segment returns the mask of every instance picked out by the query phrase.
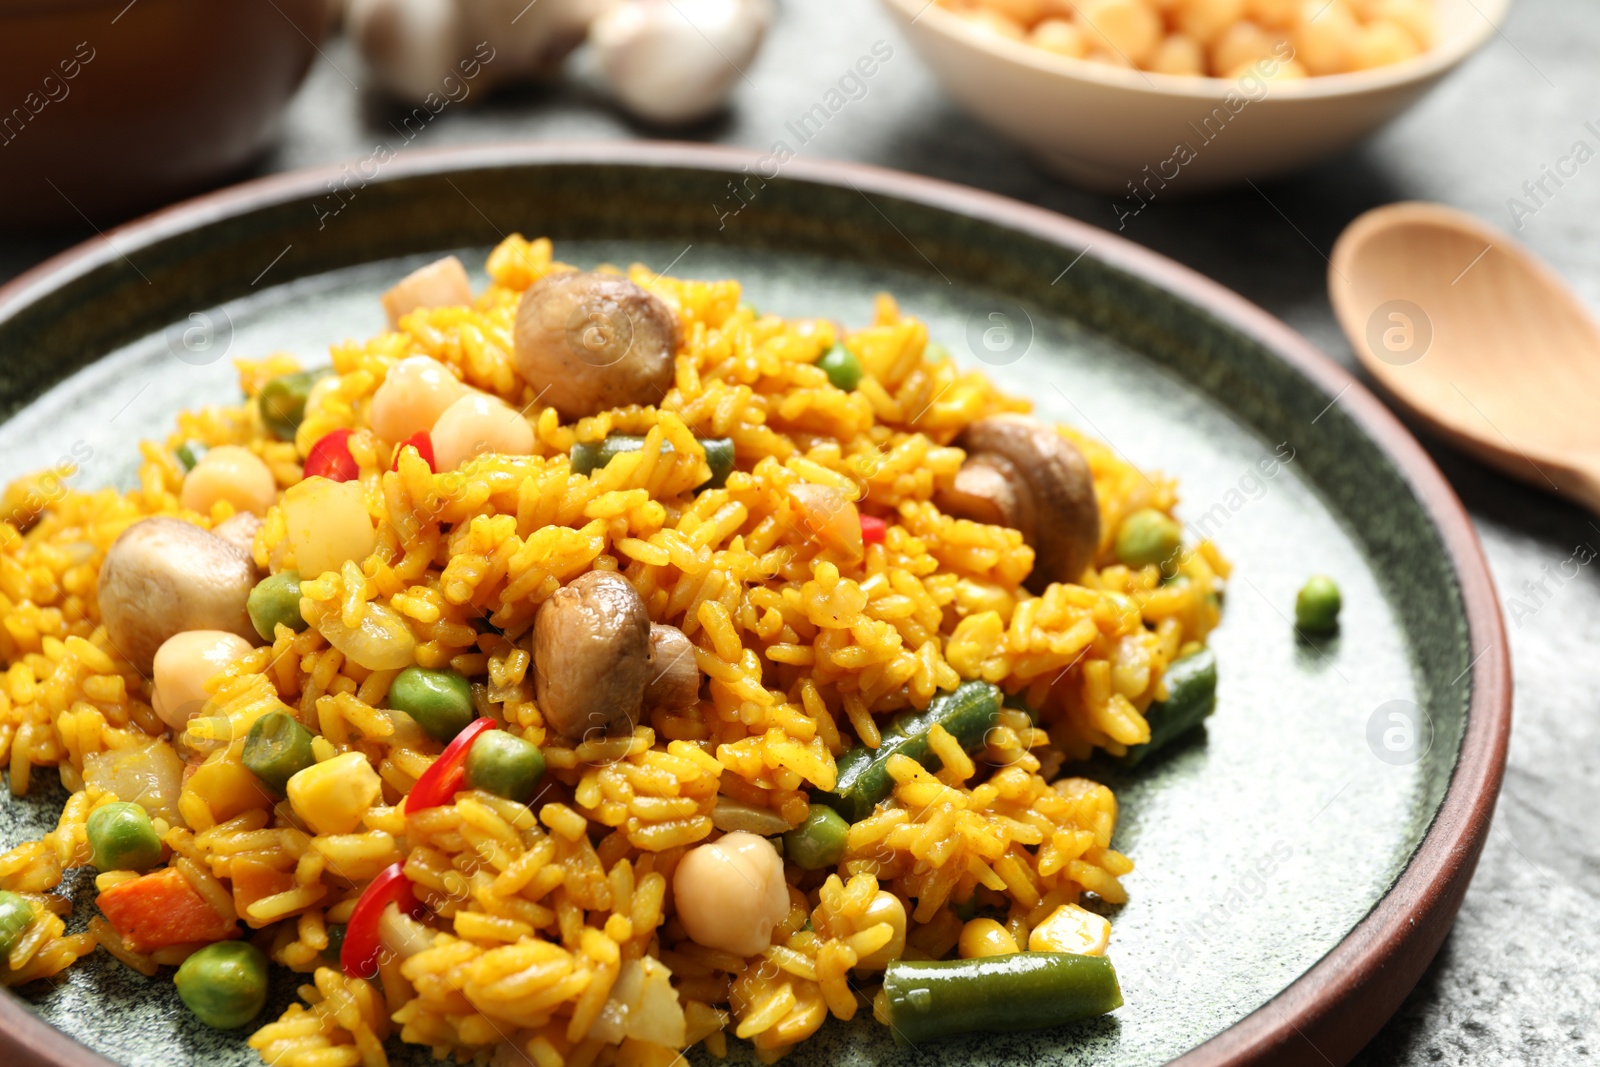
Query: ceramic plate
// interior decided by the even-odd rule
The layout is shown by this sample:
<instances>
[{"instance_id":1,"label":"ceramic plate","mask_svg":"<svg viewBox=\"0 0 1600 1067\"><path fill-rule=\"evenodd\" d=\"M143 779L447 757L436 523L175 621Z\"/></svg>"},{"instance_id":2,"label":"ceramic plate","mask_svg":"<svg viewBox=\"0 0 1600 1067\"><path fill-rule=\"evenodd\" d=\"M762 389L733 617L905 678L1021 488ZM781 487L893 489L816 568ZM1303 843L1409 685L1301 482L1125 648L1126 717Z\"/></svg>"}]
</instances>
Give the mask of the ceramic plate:
<instances>
[{"instance_id":1,"label":"ceramic plate","mask_svg":"<svg viewBox=\"0 0 1600 1067\"><path fill-rule=\"evenodd\" d=\"M1108 1064L1343 1063L1397 1007L1447 933L1478 855L1501 776L1510 714L1508 659L1488 570L1460 505L1416 443L1359 384L1276 320L1196 274L1091 227L986 194L871 168L791 162L775 180L755 178L756 156L686 146L486 146L264 180L180 206L90 242L0 290L0 474L7 478L89 451L77 484L130 484L138 438L162 436L179 408L237 398L231 358L284 350L324 363L328 344L381 329L378 293L411 268L447 250L476 265L504 234L551 235L561 259L583 265L636 262L685 277L742 279L747 299L766 311L867 322L876 292L891 291L958 358L1033 400L1042 413L1105 439L1132 462L1179 477L1190 531L1213 538L1236 565L1215 646L1221 662L1220 708L1204 732L1133 774L1099 769L1123 803L1116 845L1137 862L1111 947L1128 1004L1112 1016L1068 1029L958 1040L918 1052L896 1049L873 1023L830 1024L786 1063ZM243 1037L205 1030L181 1007L168 973L146 980L99 953L52 982L0 997L0 1060L13 1064L243 1067L257 1062ZM1295 590L1314 572L1336 576L1345 594L1341 633L1312 643L1291 626ZM45 775L26 797L0 799L0 847L49 829L65 796ZM81 870L69 878L79 925L93 912L91 880ZM301 979L283 972L268 1012L281 1011ZM394 1044L396 1064L427 1063L425 1053Z\"/></svg>"}]
</instances>

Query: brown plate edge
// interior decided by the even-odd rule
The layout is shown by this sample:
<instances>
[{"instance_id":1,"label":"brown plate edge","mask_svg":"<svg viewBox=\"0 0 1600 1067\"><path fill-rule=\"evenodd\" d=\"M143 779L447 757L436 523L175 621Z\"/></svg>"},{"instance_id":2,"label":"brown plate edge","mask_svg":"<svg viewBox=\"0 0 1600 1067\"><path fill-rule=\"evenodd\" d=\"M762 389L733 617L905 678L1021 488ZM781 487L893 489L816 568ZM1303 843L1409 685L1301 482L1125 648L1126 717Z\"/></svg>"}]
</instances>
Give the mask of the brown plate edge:
<instances>
[{"instance_id":1,"label":"brown plate edge","mask_svg":"<svg viewBox=\"0 0 1600 1067\"><path fill-rule=\"evenodd\" d=\"M1087 253L1175 294L1266 346L1345 405L1350 416L1391 456L1436 524L1460 583L1473 658L1467 721L1455 769L1435 817L1403 872L1377 905L1335 948L1266 1005L1173 1062L1184 1067L1345 1064L1377 1033L1420 979L1454 922L1488 833L1506 762L1512 711L1511 665L1499 600L1481 544L1461 502L1427 453L1400 421L1359 380L1285 324L1236 293L1183 265L1100 228L1004 197L934 179L863 164L791 160L785 176L827 185L845 185L991 222ZM67 250L0 287L0 320L61 282L133 250L211 221L320 192L340 171L328 166L267 177L182 202ZM384 181L487 166L576 163L659 166L736 171L761 159L756 151L679 143L597 142L508 142L400 153L388 166ZM16 997L0 996L0 1048L10 1046L12 1067L116 1067L112 1062L30 1013Z\"/></svg>"}]
</instances>

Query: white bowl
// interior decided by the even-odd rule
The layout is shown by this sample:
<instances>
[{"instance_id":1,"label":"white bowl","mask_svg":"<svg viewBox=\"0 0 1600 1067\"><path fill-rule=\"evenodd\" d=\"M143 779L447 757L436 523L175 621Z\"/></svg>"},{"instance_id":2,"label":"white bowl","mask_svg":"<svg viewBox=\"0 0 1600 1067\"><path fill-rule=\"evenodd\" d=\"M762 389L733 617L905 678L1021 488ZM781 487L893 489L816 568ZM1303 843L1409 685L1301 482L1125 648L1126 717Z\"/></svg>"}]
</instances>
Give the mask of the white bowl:
<instances>
[{"instance_id":1,"label":"white bowl","mask_svg":"<svg viewBox=\"0 0 1600 1067\"><path fill-rule=\"evenodd\" d=\"M1169 196L1288 173L1341 152L1404 110L1495 33L1511 0L1437 0L1439 39L1432 49L1407 61L1367 71L1269 83L1148 73L1069 58L980 30L929 0L882 0L947 91L970 112L1026 147L1047 169L1087 189L1128 195L1130 211L1153 196Z\"/></svg>"}]
</instances>

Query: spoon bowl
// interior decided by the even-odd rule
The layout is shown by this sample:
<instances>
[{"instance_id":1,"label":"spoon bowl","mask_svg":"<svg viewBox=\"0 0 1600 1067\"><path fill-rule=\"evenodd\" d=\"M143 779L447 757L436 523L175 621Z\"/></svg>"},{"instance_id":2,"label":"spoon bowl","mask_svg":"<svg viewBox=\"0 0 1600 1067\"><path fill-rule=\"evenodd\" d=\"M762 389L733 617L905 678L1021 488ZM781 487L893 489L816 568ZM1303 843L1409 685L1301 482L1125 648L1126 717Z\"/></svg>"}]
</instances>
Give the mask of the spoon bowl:
<instances>
[{"instance_id":1,"label":"spoon bowl","mask_svg":"<svg viewBox=\"0 0 1600 1067\"><path fill-rule=\"evenodd\" d=\"M1329 286L1333 307L1352 348L1372 376L1417 418L1465 450L1506 473L1600 511L1600 326L1560 277L1512 237L1470 215L1441 205L1411 202L1384 206L1361 215L1340 235L1330 259Z\"/></svg>"}]
</instances>

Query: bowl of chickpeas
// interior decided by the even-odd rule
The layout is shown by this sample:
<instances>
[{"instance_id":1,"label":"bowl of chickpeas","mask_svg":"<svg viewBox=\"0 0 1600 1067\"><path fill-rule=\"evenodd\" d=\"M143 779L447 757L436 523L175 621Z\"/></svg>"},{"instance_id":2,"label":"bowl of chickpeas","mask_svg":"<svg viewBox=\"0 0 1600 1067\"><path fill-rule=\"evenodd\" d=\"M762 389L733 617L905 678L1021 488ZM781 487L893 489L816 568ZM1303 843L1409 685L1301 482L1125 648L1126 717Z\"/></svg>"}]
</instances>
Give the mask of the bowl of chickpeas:
<instances>
[{"instance_id":1,"label":"bowl of chickpeas","mask_svg":"<svg viewBox=\"0 0 1600 1067\"><path fill-rule=\"evenodd\" d=\"M1343 151L1406 109L1496 32L1511 0L882 0L948 92L967 110L1026 147L1046 168L1079 186L1124 197L1116 204L1119 229L1150 200L1290 173Z\"/></svg>"}]
</instances>

